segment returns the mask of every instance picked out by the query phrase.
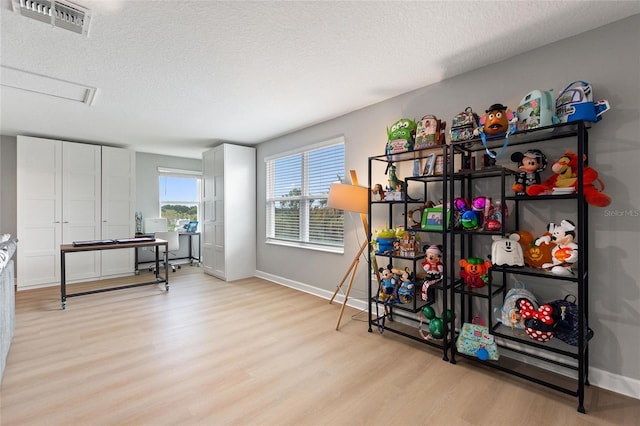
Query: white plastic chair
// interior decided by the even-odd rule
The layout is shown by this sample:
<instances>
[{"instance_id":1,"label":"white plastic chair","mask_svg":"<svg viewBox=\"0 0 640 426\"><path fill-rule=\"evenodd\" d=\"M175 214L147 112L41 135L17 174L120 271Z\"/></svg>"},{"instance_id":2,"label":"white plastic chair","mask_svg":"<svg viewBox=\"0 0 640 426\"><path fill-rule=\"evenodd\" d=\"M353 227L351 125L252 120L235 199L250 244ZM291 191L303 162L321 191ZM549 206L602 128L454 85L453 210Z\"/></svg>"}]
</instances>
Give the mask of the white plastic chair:
<instances>
[{"instance_id":1,"label":"white plastic chair","mask_svg":"<svg viewBox=\"0 0 640 426\"><path fill-rule=\"evenodd\" d=\"M179 249L179 235L177 231L169 231L165 232L155 232L155 238L165 240L169 243L167 249L169 253L176 253ZM165 246L158 246L159 253L164 259ZM176 270L176 266L170 263L168 265L174 273ZM177 265L178 269L180 269L180 265Z\"/></svg>"}]
</instances>

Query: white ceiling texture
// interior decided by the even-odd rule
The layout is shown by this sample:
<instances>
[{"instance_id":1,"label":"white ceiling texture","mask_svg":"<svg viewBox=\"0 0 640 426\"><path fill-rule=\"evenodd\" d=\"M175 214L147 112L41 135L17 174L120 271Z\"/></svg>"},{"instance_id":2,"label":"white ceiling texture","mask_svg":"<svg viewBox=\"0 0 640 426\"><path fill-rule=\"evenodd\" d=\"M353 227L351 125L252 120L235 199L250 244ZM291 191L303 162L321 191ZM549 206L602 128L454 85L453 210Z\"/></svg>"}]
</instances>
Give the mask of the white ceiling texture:
<instances>
[{"instance_id":1,"label":"white ceiling texture","mask_svg":"<svg viewBox=\"0 0 640 426\"><path fill-rule=\"evenodd\" d=\"M221 141L252 145L335 117L407 92L639 13L640 1L379 1L202 1L190 0L147 1L125 0L75 1L92 13L87 37L13 12L12 0L0 0L1 28L0 67L0 135L28 135L129 147L137 151L196 158L207 148ZM83 86L96 91L90 104L20 87L25 78L40 78L45 86L62 86L61 90Z\"/></svg>"}]
</instances>

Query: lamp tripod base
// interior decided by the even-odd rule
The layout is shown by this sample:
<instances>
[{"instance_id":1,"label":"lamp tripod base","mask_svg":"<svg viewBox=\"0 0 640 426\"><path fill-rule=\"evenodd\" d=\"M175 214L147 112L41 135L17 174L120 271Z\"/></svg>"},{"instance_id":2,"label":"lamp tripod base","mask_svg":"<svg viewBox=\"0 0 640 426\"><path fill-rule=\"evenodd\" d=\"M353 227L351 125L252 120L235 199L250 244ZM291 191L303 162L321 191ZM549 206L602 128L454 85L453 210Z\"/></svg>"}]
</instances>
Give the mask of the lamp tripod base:
<instances>
[{"instance_id":1,"label":"lamp tripod base","mask_svg":"<svg viewBox=\"0 0 640 426\"><path fill-rule=\"evenodd\" d=\"M360 248L347 271L338 285L332 297L329 302L331 305L344 283L350 274L350 279L345 293L344 300L342 304L336 326L336 330L340 330L339 329L341 321L350 293L357 269L360 259L360 257L368 245L368 241L365 240L362 244Z\"/></svg>"}]
</instances>

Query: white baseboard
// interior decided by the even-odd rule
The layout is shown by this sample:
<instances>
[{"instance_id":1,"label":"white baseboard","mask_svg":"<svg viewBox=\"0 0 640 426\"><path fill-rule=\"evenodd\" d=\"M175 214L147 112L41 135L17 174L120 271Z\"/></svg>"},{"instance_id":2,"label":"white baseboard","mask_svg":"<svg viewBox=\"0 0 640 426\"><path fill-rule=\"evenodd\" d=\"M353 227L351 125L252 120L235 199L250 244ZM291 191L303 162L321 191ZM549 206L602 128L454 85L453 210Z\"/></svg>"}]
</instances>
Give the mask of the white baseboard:
<instances>
[{"instance_id":1,"label":"white baseboard","mask_svg":"<svg viewBox=\"0 0 640 426\"><path fill-rule=\"evenodd\" d=\"M589 370L589 383L593 386L595 386L628 396L636 399L640 399L640 380L626 377L592 367Z\"/></svg>"},{"instance_id":2,"label":"white baseboard","mask_svg":"<svg viewBox=\"0 0 640 426\"><path fill-rule=\"evenodd\" d=\"M256 271L256 277L260 278L294 289L329 300L333 297L333 292L296 281L290 280L285 278L260 271ZM367 310L368 308L367 301L349 298L346 305L356 309ZM346 284L336 296L333 303L340 304L344 303L344 291L346 288Z\"/></svg>"},{"instance_id":3,"label":"white baseboard","mask_svg":"<svg viewBox=\"0 0 640 426\"><path fill-rule=\"evenodd\" d=\"M594 386L634 398L640 399L640 380L635 379L622 376L600 369L589 367L589 383ZM257 277L294 289L323 298L327 300L331 299L333 292L315 287L296 281L290 280L285 278L260 271L256 271L256 277ZM357 309L364 310L368 309L366 301L349 298L347 305ZM344 301L343 292L340 292L333 301L341 305Z\"/></svg>"}]
</instances>

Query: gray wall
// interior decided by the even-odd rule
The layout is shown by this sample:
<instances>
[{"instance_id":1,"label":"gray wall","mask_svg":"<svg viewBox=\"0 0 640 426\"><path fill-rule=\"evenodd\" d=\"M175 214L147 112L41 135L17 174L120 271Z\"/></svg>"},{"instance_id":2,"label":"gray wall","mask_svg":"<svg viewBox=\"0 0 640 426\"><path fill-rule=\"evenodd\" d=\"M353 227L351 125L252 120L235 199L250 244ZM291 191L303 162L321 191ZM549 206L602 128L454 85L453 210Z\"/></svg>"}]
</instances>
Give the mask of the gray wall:
<instances>
[{"instance_id":1,"label":"gray wall","mask_svg":"<svg viewBox=\"0 0 640 426\"><path fill-rule=\"evenodd\" d=\"M345 224L345 255L339 255L265 244L265 174L264 157L343 134L346 141L346 170L356 169L362 185L367 183L368 157L383 154L387 127L401 117L418 118L426 114L434 114L450 123L451 117L469 106L481 112L493 103L500 102L514 109L526 93L534 89L554 89L556 96L569 82L580 79L593 84L596 99L608 99L613 107L590 131L589 142L590 165L598 170L613 201L608 208L589 208L589 224L590 324L596 336L591 347L591 381L598 385L640 397L640 282L636 268L640 259L640 218L634 212L640 211L640 189L636 168L640 153L640 14L627 19L532 51L526 54L464 74L312 127L260 144L257 151L258 179L257 195L258 227L257 269L260 276L322 295L330 295L344 273L364 236L357 216L350 217ZM366 299L367 265L362 261L352 296ZM372 180L385 184L386 177L380 172ZM616 212L623 212L622 216L612 216ZM403 169L401 176L411 172Z\"/></svg>"}]
</instances>

